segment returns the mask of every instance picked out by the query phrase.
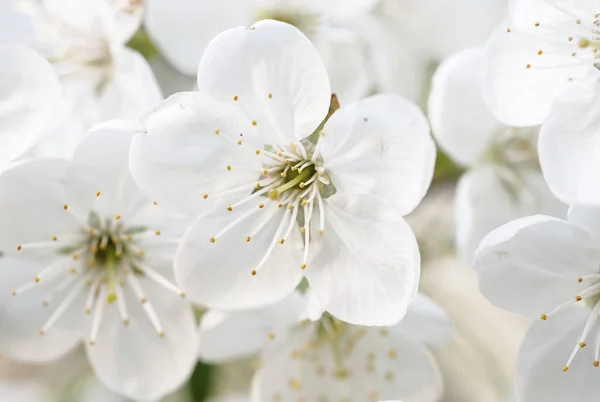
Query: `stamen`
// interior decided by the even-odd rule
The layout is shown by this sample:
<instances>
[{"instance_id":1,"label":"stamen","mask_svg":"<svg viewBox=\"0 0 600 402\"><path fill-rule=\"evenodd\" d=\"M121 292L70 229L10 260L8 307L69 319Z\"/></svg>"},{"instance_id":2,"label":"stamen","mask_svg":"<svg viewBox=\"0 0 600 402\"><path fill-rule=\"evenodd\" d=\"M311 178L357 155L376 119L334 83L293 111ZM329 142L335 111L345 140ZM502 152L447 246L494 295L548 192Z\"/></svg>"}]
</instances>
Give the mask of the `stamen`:
<instances>
[{"instance_id":1,"label":"stamen","mask_svg":"<svg viewBox=\"0 0 600 402\"><path fill-rule=\"evenodd\" d=\"M45 323L41 329L40 334L46 333L52 326L65 312L70 306L74 300L83 288L86 282L85 280L81 279L71 289L64 298L53 313Z\"/></svg>"},{"instance_id":2,"label":"stamen","mask_svg":"<svg viewBox=\"0 0 600 402\"><path fill-rule=\"evenodd\" d=\"M270 190L274 187L273 182L274 184L274 180L272 183L258 191L255 192L230 206L231 208L235 208L251 200L261 196L263 194Z\"/></svg>"},{"instance_id":3,"label":"stamen","mask_svg":"<svg viewBox=\"0 0 600 402\"><path fill-rule=\"evenodd\" d=\"M296 223L296 219L299 211L298 202L294 202L291 217L289 224L284 236L280 239L280 244L283 244L287 239L291 233Z\"/></svg>"},{"instance_id":4,"label":"stamen","mask_svg":"<svg viewBox=\"0 0 600 402\"><path fill-rule=\"evenodd\" d=\"M210 238L210 240L213 244L217 239L221 237L227 232L237 225L245 220L249 217L260 211L260 209L252 208L250 208L250 209L227 225L215 236Z\"/></svg>"},{"instance_id":5,"label":"stamen","mask_svg":"<svg viewBox=\"0 0 600 402\"><path fill-rule=\"evenodd\" d=\"M104 285L100 289L99 295L96 299L94 315L92 325L92 329L90 338L89 343L91 346L95 345L98 332L104 313L105 301L107 297L107 289Z\"/></svg>"},{"instance_id":6,"label":"stamen","mask_svg":"<svg viewBox=\"0 0 600 402\"><path fill-rule=\"evenodd\" d=\"M598 301L593 308L589 315L587 320L582 334L577 344L573 350L566 364L563 369L565 372L571 364L574 358L580 349L586 346L585 341L588 335L593 328L595 324L598 319L598 314L600 310L600 301Z\"/></svg>"},{"instance_id":7,"label":"stamen","mask_svg":"<svg viewBox=\"0 0 600 402\"><path fill-rule=\"evenodd\" d=\"M172 283L166 278L157 272L149 266L141 262L137 262L137 267L145 274L147 278L165 289L173 292L183 298L185 296L184 292Z\"/></svg>"},{"instance_id":8,"label":"stamen","mask_svg":"<svg viewBox=\"0 0 600 402\"><path fill-rule=\"evenodd\" d=\"M92 310L92 308L96 295L97 292L100 285L100 280L95 280L91 278L92 279L89 279L93 281L91 286L88 292L88 295L85 302L85 312L86 314L90 314Z\"/></svg>"},{"instance_id":9,"label":"stamen","mask_svg":"<svg viewBox=\"0 0 600 402\"><path fill-rule=\"evenodd\" d=\"M157 333L160 337L164 337L164 332L161 324L158 317L155 312L151 304L147 299L145 295L141 286L135 277L135 273L127 275L127 279L131 286L134 292L139 299L142 304L142 307L155 329Z\"/></svg>"},{"instance_id":10,"label":"stamen","mask_svg":"<svg viewBox=\"0 0 600 402\"><path fill-rule=\"evenodd\" d=\"M117 286L116 289L117 301L117 305L121 319L122 321L125 326L129 325L129 317L127 311L125 300L122 288L121 286Z\"/></svg>"},{"instance_id":11,"label":"stamen","mask_svg":"<svg viewBox=\"0 0 600 402\"><path fill-rule=\"evenodd\" d=\"M324 205L323 200L319 191L317 191L316 197L317 197L319 212L320 223L319 226L319 233L322 234L324 233L325 219L324 209Z\"/></svg>"},{"instance_id":12,"label":"stamen","mask_svg":"<svg viewBox=\"0 0 600 402\"><path fill-rule=\"evenodd\" d=\"M288 214L290 213L290 210L286 208L282 218L277 229L273 238L265 254L262 259L257 266L252 272L254 276L261 268L268 259L272 253L279 239L284 225L287 221Z\"/></svg>"}]
</instances>

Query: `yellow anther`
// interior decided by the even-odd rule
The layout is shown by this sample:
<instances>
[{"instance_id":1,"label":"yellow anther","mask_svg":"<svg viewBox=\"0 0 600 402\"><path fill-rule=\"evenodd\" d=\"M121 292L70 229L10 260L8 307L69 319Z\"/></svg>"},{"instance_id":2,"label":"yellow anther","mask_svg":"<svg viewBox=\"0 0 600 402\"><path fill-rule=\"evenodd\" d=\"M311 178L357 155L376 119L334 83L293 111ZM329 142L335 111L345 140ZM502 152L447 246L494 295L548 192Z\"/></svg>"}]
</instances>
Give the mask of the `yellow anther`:
<instances>
[{"instance_id":1,"label":"yellow anther","mask_svg":"<svg viewBox=\"0 0 600 402\"><path fill-rule=\"evenodd\" d=\"M262 203L258 204L258 208L262 209L263 207L264 209L264 205L265 204Z\"/></svg>"},{"instance_id":2,"label":"yellow anther","mask_svg":"<svg viewBox=\"0 0 600 402\"><path fill-rule=\"evenodd\" d=\"M250 242L251 240L251 236L246 236L245 240L246 242Z\"/></svg>"},{"instance_id":3,"label":"yellow anther","mask_svg":"<svg viewBox=\"0 0 600 402\"><path fill-rule=\"evenodd\" d=\"M578 296L575 297L576 302L577 301L581 301L582 299L582 297L578 295Z\"/></svg>"},{"instance_id":4,"label":"yellow anther","mask_svg":"<svg viewBox=\"0 0 600 402\"><path fill-rule=\"evenodd\" d=\"M569 42L573 41L573 37L569 36L568 39Z\"/></svg>"},{"instance_id":5,"label":"yellow anther","mask_svg":"<svg viewBox=\"0 0 600 402\"><path fill-rule=\"evenodd\" d=\"M252 270L251 272L252 276L254 276L258 273L257 272L256 270Z\"/></svg>"},{"instance_id":6,"label":"yellow anther","mask_svg":"<svg viewBox=\"0 0 600 402\"><path fill-rule=\"evenodd\" d=\"M243 141L242 143L242 140L238 140L237 143L238 145L242 145Z\"/></svg>"},{"instance_id":7,"label":"yellow anther","mask_svg":"<svg viewBox=\"0 0 600 402\"><path fill-rule=\"evenodd\" d=\"M269 100L270 99L273 97L272 93L269 93L268 96Z\"/></svg>"},{"instance_id":8,"label":"yellow anther","mask_svg":"<svg viewBox=\"0 0 600 402\"><path fill-rule=\"evenodd\" d=\"M261 151L259 150L257 150L255 151L256 155L259 155Z\"/></svg>"},{"instance_id":9,"label":"yellow anther","mask_svg":"<svg viewBox=\"0 0 600 402\"><path fill-rule=\"evenodd\" d=\"M285 239L283 238L282 237L279 241L279 244L284 244L285 243Z\"/></svg>"},{"instance_id":10,"label":"yellow anther","mask_svg":"<svg viewBox=\"0 0 600 402\"><path fill-rule=\"evenodd\" d=\"M129 319L123 319L123 322L124 326L128 326L130 322Z\"/></svg>"},{"instance_id":11,"label":"yellow anther","mask_svg":"<svg viewBox=\"0 0 600 402\"><path fill-rule=\"evenodd\" d=\"M565 365L562 369L563 372L566 372L568 370L568 366Z\"/></svg>"},{"instance_id":12,"label":"yellow anther","mask_svg":"<svg viewBox=\"0 0 600 402\"><path fill-rule=\"evenodd\" d=\"M51 239L53 241L57 241L57 236L52 236Z\"/></svg>"},{"instance_id":13,"label":"yellow anther","mask_svg":"<svg viewBox=\"0 0 600 402\"><path fill-rule=\"evenodd\" d=\"M147 300L145 297L142 297L140 300L141 303L144 304L148 301Z\"/></svg>"},{"instance_id":14,"label":"yellow anther","mask_svg":"<svg viewBox=\"0 0 600 402\"><path fill-rule=\"evenodd\" d=\"M72 256L71 256L73 260L78 260L78 255L76 254L72 254Z\"/></svg>"},{"instance_id":15,"label":"yellow anther","mask_svg":"<svg viewBox=\"0 0 600 402\"><path fill-rule=\"evenodd\" d=\"M153 205L155 205L155 206L159 204L155 201L152 201Z\"/></svg>"},{"instance_id":16,"label":"yellow anther","mask_svg":"<svg viewBox=\"0 0 600 402\"><path fill-rule=\"evenodd\" d=\"M102 192L98 191L95 193L96 197L98 197L102 194L100 193Z\"/></svg>"},{"instance_id":17,"label":"yellow anther","mask_svg":"<svg viewBox=\"0 0 600 402\"><path fill-rule=\"evenodd\" d=\"M162 331L160 332L158 332L158 336L161 338L164 338L165 337L165 333Z\"/></svg>"},{"instance_id":18,"label":"yellow anther","mask_svg":"<svg viewBox=\"0 0 600 402\"><path fill-rule=\"evenodd\" d=\"M287 176L287 172L284 172L280 173L280 176L284 178Z\"/></svg>"},{"instance_id":19,"label":"yellow anther","mask_svg":"<svg viewBox=\"0 0 600 402\"><path fill-rule=\"evenodd\" d=\"M35 284L36 283L39 283L40 282L40 278L36 276L34 279Z\"/></svg>"},{"instance_id":20,"label":"yellow anther","mask_svg":"<svg viewBox=\"0 0 600 402\"><path fill-rule=\"evenodd\" d=\"M161 234L160 230L155 230L155 232L154 232L156 236L160 236Z\"/></svg>"},{"instance_id":21,"label":"yellow anther","mask_svg":"<svg viewBox=\"0 0 600 402\"><path fill-rule=\"evenodd\" d=\"M274 340L276 336L275 333L271 332L270 331L267 335L268 339L273 340Z\"/></svg>"},{"instance_id":22,"label":"yellow anther","mask_svg":"<svg viewBox=\"0 0 600 402\"><path fill-rule=\"evenodd\" d=\"M236 94L233 98L234 101L237 101L239 99L237 95Z\"/></svg>"},{"instance_id":23,"label":"yellow anther","mask_svg":"<svg viewBox=\"0 0 600 402\"><path fill-rule=\"evenodd\" d=\"M214 132L217 136L220 132L220 129L216 128L215 127Z\"/></svg>"},{"instance_id":24,"label":"yellow anther","mask_svg":"<svg viewBox=\"0 0 600 402\"><path fill-rule=\"evenodd\" d=\"M267 169L263 169L262 172L263 175L267 175L269 173Z\"/></svg>"},{"instance_id":25,"label":"yellow anther","mask_svg":"<svg viewBox=\"0 0 600 402\"><path fill-rule=\"evenodd\" d=\"M71 267L69 272L73 275L74 275L78 272L77 271L75 267Z\"/></svg>"},{"instance_id":26,"label":"yellow anther","mask_svg":"<svg viewBox=\"0 0 600 402\"><path fill-rule=\"evenodd\" d=\"M11 293L12 296L16 296L17 294L18 293L14 290L12 290Z\"/></svg>"},{"instance_id":27,"label":"yellow anther","mask_svg":"<svg viewBox=\"0 0 600 402\"><path fill-rule=\"evenodd\" d=\"M537 21L534 25L535 27L539 27L540 25L539 21L538 23Z\"/></svg>"},{"instance_id":28,"label":"yellow anther","mask_svg":"<svg viewBox=\"0 0 600 402\"><path fill-rule=\"evenodd\" d=\"M290 388L294 390L300 390L302 387L302 385L300 381L296 379L290 379L289 384Z\"/></svg>"},{"instance_id":29,"label":"yellow anther","mask_svg":"<svg viewBox=\"0 0 600 402\"><path fill-rule=\"evenodd\" d=\"M511 33L511 31L512 33L511 28L507 28L506 32L507 31L509 33Z\"/></svg>"},{"instance_id":30,"label":"yellow anther","mask_svg":"<svg viewBox=\"0 0 600 402\"><path fill-rule=\"evenodd\" d=\"M547 316L546 314L542 314L540 317L541 320L547 320Z\"/></svg>"},{"instance_id":31,"label":"yellow anther","mask_svg":"<svg viewBox=\"0 0 600 402\"><path fill-rule=\"evenodd\" d=\"M204 194L203 197L203 199L207 199L208 198L208 194Z\"/></svg>"},{"instance_id":32,"label":"yellow anther","mask_svg":"<svg viewBox=\"0 0 600 402\"><path fill-rule=\"evenodd\" d=\"M324 230L323 229L319 229L318 232L321 236L322 235L324 234Z\"/></svg>"},{"instance_id":33,"label":"yellow anther","mask_svg":"<svg viewBox=\"0 0 600 402\"><path fill-rule=\"evenodd\" d=\"M127 242L131 242L132 240L132 239L131 235L127 234L125 237L125 238Z\"/></svg>"},{"instance_id":34,"label":"yellow anther","mask_svg":"<svg viewBox=\"0 0 600 402\"><path fill-rule=\"evenodd\" d=\"M257 125L257 121L255 120L253 120L252 123L253 126L256 126Z\"/></svg>"},{"instance_id":35,"label":"yellow anther","mask_svg":"<svg viewBox=\"0 0 600 402\"><path fill-rule=\"evenodd\" d=\"M542 55L543 54L543 50L539 50L537 53L538 55Z\"/></svg>"},{"instance_id":36,"label":"yellow anther","mask_svg":"<svg viewBox=\"0 0 600 402\"><path fill-rule=\"evenodd\" d=\"M395 349L390 349L388 353L388 355L391 359L395 359L397 357L397 353Z\"/></svg>"},{"instance_id":37,"label":"yellow anther","mask_svg":"<svg viewBox=\"0 0 600 402\"><path fill-rule=\"evenodd\" d=\"M584 348L586 345L586 343L584 342L580 342L579 344L580 348Z\"/></svg>"},{"instance_id":38,"label":"yellow anther","mask_svg":"<svg viewBox=\"0 0 600 402\"><path fill-rule=\"evenodd\" d=\"M232 169L230 165L226 165L226 170L230 171Z\"/></svg>"},{"instance_id":39,"label":"yellow anther","mask_svg":"<svg viewBox=\"0 0 600 402\"><path fill-rule=\"evenodd\" d=\"M303 182L301 182L299 185L300 188L303 188L307 185Z\"/></svg>"},{"instance_id":40,"label":"yellow anther","mask_svg":"<svg viewBox=\"0 0 600 402\"><path fill-rule=\"evenodd\" d=\"M305 231L306 233L306 229L303 225L301 228L300 226L300 232L304 233Z\"/></svg>"},{"instance_id":41,"label":"yellow anther","mask_svg":"<svg viewBox=\"0 0 600 402\"><path fill-rule=\"evenodd\" d=\"M531 64L527 64L526 67L528 69L532 68L531 67Z\"/></svg>"},{"instance_id":42,"label":"yellow anther","mask_svg":"<svg viewBox=\"0 0 600 402\"><path fill-rule=\"evenodd\" d=\"M211 243L215 243L216 241L217 240L213 237L212 237L209 239Z\"/></svg>"},{"instance_id":43,"label":"yellow anther","mask_svg":"<svg viewBox=\"0 0 600 402\"><path fill-rule=\"evenodd\" d=\"M120 214L116 214L114 217L115 220L119 220L121 217L121 215Z\"/></svg>"},{"instance_id":44,"label":"yellow anther","mask_svg":"<svg viewBox=\"0 0 600 402\"><path fill-rule=\"evenodd\" d=\"M185 298L186 296L184 292L180 292L179 294L180 298Z\"/></svg>"},{"instance_id":45,"label":"yellow anther","mask_svg":"<svg viewBox=\"0 0 600 402\"><path fill-rule=\"evenodd\" d=\"M21 245L17 245L16 248L17 251L19 251L23 248L22 247Z\"/></svg>"},{"instance_id":46,"label":"yellow anther","mask_svg":"<svg viewBox=\"0 0 600 402\"><path fill-rule=\"evenodd\" d=\"M595 360L593 364L595 366L593 367L598 367L600 364L600 362L597 360Z\"/></svg>"},{"instance_id":47,"label":"yellow anther","mask_svg":"<svg viewBox=\"0 0 600 402\"><path fill-rule=\"evenodd\" d=\"M230 206L228 206L227 209L227 211L231 212L232 211L232 207Z\"/></svg>"},{"instance_id":48,"label":"yellow anther","mask_svg":"<svg viewBox=\"0 0 600 402\"><path fill-rule=\"evenodd\" d=\"M306 268L306 264L301 264L300 268L304 270Z\"/></svg>"},{"instance_id":49,"label":"yellow anther","mask_svg":"<svg viewBox=\"0 0 600 402\"><path fill-rule=\"evenodd\" d=\"M255 188L258 189L262 186L261 185L260 183L256 183Z\"/></svg>"},{"instance_id":50,"label":"yellow anther","mask_svg":"<svg viewBox=\"0 0 600 402\"><path fill-rule=\"evenodd\" d=\"M578 282L582 282L583 280L583 278L582 277L578 277L577 280Z\"/></svg>"},{"instance_id":51,"label":"yellow anther","mask_svg":"<svg viewBox=\"0 0 600 402\"><path fill-rule=\"evenodd\" d=\"M39 335L42 336L45 334L44 330L42 329L39 330Z\"/></svg>"},{"instance_id":52,"label":"yellow anther","mask_svg":"<svg viewBox=\"0 0 600 402\"><path fill-rule=\"evenodd\" d=\"M95 344L96 343L92 340L91 340L88 342L90 346L94 346Z\"/></svg>"},{"instance_id":53,"label":"yellow anther","mask_svg":"<svg viewBox=\"0 0 600 402\"><path fill-rule=\"evenodd\" d=\"M67 210L68 209L68 205L66 204L64 204L63 207L64 210Z\"/></svg>"}]
</instances>

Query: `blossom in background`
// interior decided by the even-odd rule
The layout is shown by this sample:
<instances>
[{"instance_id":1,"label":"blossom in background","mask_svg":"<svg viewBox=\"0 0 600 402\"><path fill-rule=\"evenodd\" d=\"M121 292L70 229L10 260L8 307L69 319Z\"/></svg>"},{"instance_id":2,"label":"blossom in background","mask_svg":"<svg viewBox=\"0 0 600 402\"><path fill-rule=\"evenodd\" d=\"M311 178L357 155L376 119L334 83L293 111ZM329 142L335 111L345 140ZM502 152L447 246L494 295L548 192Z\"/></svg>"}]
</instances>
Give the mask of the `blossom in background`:
<instances>
[{"instance_id":1,"label":"blossom in background","mask_svg":"<svg viewBox=\"0 0 600 402\"><path fill-rule=\"evenodd\" d=\"M13 44L0 44L0 58L2 62L0 69L0 172L11 162L19 157L35 144L40 138L41 133L56 105L61 94L61 88L57 77L49 64L39 55L24 46Z\"/></svg>"},{"instance_id":2,"label":"blossom in background","mask_svg":"<svg viewBox=\"0 0 600 402\"><path fill-rule=\"evenodd\" d=\"M435 304L423 296L417 296L403 321L396 326L384 328L360 327L342 323L323 311L310 294L302 297L294 293L276 305L258 310L232 313L209 311L202 321L200 331L200 357L210 362L220 362L259 354L258 367L252 382L251 397L253 401L284 401L300 399L315 400L326 397L341 401L347 398L371 401L400 396L406 401L438 401L443 392L443 381L429 347L443 345L451 335L450 324L444 312ZM299 320L308 315L309 319Z\"/></svg>"},{"instance_id":3,"label":"blossom in background","mask_svg":"<svg viewBox=\"0 0 600 402\"><path fill-rule=\"evenodd\" d=\"M139 190L130 175L128 166L129 148L135 127L122 122L111 122L97 127L90 132L76 149L72 160L40 159L18 165L0 175L0 247L2 254L0 261L0 349L2 353L21 361L41 363L56 360L85 339L88 358L98 377L112 390L138 400L156 399L174 390L185 381L195 365L196 325L192 309L172 280L173 257L186 220L163 210Z\"/></svg>"},{"instance_id":4,"label":"blossom in background","mask_svg":"<svg viewBox=\"0 0 600 402\"><path fill-rule=\"evenodd\" d=\"M565 90L587 77L588 72L596 67L598 61L596 52L599 44L598 26L600 5L597 0L516 0L511 2L510 15L496 30L486 48L486 68L485 91L486 101L496 117L506 124L516 126L529 126L542 123L548 116L554 100Z\"/></svg>"},{"instance_id":5,"label":"blossom in background","mask_svg":"<svg viewBox=\"0 0 600 402\"><path fill-rule=\"evenodd\" d=\"M148 0L145 25L151 37L166 58L180 71L188 75L195 75L203 52L212 39L222 31L240 26L249 26L255 21L263 19L273 19L292 24L309 36L316 46L324 60L332 78L333 91L343 100L352 101L368 94L370 89L367 71L367 57L364 40L358 31L351 26L352 22L370 10L378 0L325 1L315 0L232 0L213 2L208 1L168 0Z\"/></svg>"},{"instance_id":6,"label":"blossom in background","mask_svg":"<svg viewBox=\"0 0 600 402\"><path fill-rule=\"evenodd\" d=\"M380 95L338 109L327 121L331 92L325 68L313 46L299 30L285 23L264 20L249 28L236 28L219 35L208 48L200 64L198 76L199 93L182 93L172 96L144 118L145 132L137 135L132 146L131 165L135 179L159 204L200 216L184 236L176 257L176 276L184 291L196 302L220 309L242 309L270 304L290 294L304 274L327 311L343 321L366 325L389 325L400 321L416 291L419 274L419 252L414 236L402 216L413 210L426 192L432 176L435 151L426 120L416 106L398 96Z\"/></svg>"},{"instance_id":7,"label":"blossom in background","mask_svg":"<svg viewBox=\"0 0 600 402\"><path fill-rule=\"evenodd\" d=\"M482 238L491 230L511 220L537 213L559 216L566 215L566 207L556 199L545 183L540 170L536 146L539 127L518 128L506 126L495 119L483 101L483 86L484 54L482 49L472 48L460 52L444 61L434 75L429 101L429 115L433 133L441 148L457 163L468 169L459 181L456 189L455 214L456 241L458 252L465 261L471 262L474 252Z\"/></svg>"},{"instance_id":8,"label":"blossom in background","mask_svg":"<svg viewBox=\"0 0 600 402\"><path fill-rule=\"evenodd\" d=\"M586 207L571 207L567 221L540 215L515 220L491 232L482 242L475 256L475 264L478 272L480 288L488 300L500 307L534 320L521 346L517 360L516 387L517 397L524 402L548 402L574 400L585 402L597 401L600 390L600 385L596 380L600 356L600 325L598 321L600 304L600 210Z\"/></svg>"},{"instance_id":9,"label":"blossom in background","mask_svg":"<svg viewBox=\"0 0 600 402\"><path fill-rule=\"evenodd\" d=\"M21 31L28 29L30 34L23 36L22 41L42 52L52 64L61 81L65 94L46 129L46 136L36 149L36 155L70 157L82 135L91 125L115 118L135 118L163 99L150 67L141 55L124 45L140 27L142 16L141 1L132 0L11 0L12 11L6 11L0 18L1 22L11 28L13 19L22 22L13 29ZM10 38L10 29L4 28L0 33Z\"/></svg>"}]
</instances>

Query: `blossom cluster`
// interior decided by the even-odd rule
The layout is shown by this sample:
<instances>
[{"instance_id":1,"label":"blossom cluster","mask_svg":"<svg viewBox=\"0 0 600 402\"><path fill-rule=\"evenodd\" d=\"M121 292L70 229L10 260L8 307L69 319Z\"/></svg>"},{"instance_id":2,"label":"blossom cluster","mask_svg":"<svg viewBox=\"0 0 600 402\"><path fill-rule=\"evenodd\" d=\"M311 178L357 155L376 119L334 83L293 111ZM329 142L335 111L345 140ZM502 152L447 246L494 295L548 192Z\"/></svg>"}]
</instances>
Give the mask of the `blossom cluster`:
<instances>
[{"instance_id":1,"label":"blossom cluster","mask_svg":"<svg viewBox=\"0 0 600 402\"><path fill-rule=\"evenodd\" d=\"M0 358L0 399L8 401L351 402L592 402L600 399L600 383L593 378L600 363L600 60L600 0L0 0ZM249 371L227 374L227 366Z\"/></svg>"}]
</instances>

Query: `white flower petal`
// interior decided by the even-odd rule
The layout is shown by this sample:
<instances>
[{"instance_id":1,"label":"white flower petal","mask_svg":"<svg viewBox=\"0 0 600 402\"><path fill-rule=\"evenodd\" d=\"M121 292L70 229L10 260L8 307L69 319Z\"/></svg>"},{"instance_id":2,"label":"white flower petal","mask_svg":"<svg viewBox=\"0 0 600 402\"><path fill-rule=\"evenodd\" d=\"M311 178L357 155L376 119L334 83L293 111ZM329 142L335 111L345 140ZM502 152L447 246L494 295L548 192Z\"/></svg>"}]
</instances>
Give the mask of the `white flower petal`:
<instances>
[{"instance_id":1,"label":"white flower petal","mask_svg":"<svg viewBox=\"0 0 600 402\"><path fill-rule=\"evenodd\" d=\"M594 236L596 239L600 240L600 209L597 207L571 206L568 211L568 221L580 226L586 229L590 235Z\"/></svg>"},{"instance_id":2,"label":"white flower petal","mask_svg":"<svg viewBox=\"0 0 600 402\"><path fill-rule=\"evenodd\" d=\"M573 224L554 218L537 215L513 221L494 230L483 240L476 253L474 261L478 273L480 289L488 300L500 307L532 319L539 319L540 315L548 313L558 306L570 300L575 301L575 296L587 286L576 279L588 273L598 273L598 262L600 258L600 249L595 240L583 229Z\"/></svg>"},{"instance_id":3,"label":"white flower petal","mask_svg":"<svg viewBox=\"0 0 600 402\"><path fill-rule=\"evenodd\" d=\"M227 197L213 195L220 192L258 181L262 168L261 160L255 152L263 147L256 147L257 131L250 122L236 106L204 99L197 93L177 93L166 100L143 119L146 132L136 134L131 147L131 171L137 183L159 204L192 214L201 214L217 200L221 205L227 205ZM230 172L226 169L226 165L234 165ZM237 141L242 141L243 145L238 145Z\"/></svg>"},{"instance_id":4,"label":"white flower petal","mask_svg":"<svg viewBox=\"0 0 600 402\"><path fill-rule=\"evenodd\" d=\"M145 23L148 33L163 55L181 72L188 75L195 75L203 52L213 37L225 30L237 26L249 24L253 20L251 2L238 0L202 1L176 0L149 0L146 4Z\"/></svg>"},{"instance_id":5,"label":"white flower petal","mask_svg":"<svg viewBox=\"0 0 600 402\"><path fill-rule=\"evenodd\" d=\"M492 36L486 48L486 72L484 94L487 103L494 114L501 122L511 126L531 126L541 123L548 116L553 101L561 92L573 85L569 78L576 79L585 78L587 71L587 66L583 63L572 63L569 50L564 52L564 58L553 63L541 58L537 53L541 50L554 48L549 42L555 39L550 37L546 38L516 30L507 32L511 25L510 21L504 21ZM539 68L543 64L550 64L577 65L573 67L553 68L543 67Z\"/></svg>"},{"instance_id":6,"label":"white flower petal","mask_svg":"<svg viewBox=\"0 0 600 402\"><path fill-rule=\"evenodd\" d=\"M35 144L43 127L46 123L59 99L61 91L59 82L50 64L34 51L19 45L0 44L0 58L3 62L0 68L0 75L2 83L0 87L0 168L7 163L18 157Z\"/></svg>"},{"instance_id":7,"label":"white flower petal","mask_svg":"<svg viewBox=\"0 0 600 402\"><path fill-rule=\"evenodd\" d=\"M251 357L259 352L276 339L285 339L289 334L289 330L299 323L301 310L304 304L298 293L293 293L274 305L258 310L249 310L241 312L228 313L215 310L211 310L203 316L200 326L200 344L199 355L204 361L220 363L244 357Z\"/></svg>"},{"instance_id":8,"label":"white flower petal","mask_svg":"<svg viewBox=\"0 0 600 402\"><path fill-rule=\"evenodd\" d=\"M300 267L301 257L299 247L302 243L299 231L293 231L283 244L279 244L279 239L284 236L277 233L287 208L278 208L274 202L266 202L262 209L257 206L259 200L235 208L230 212L224 208L201 217L195 222L182 239L175 261L175 270L177 281L192 301L213 308L228 310L235 309L258 308L280 300L291 293L303 276ZM220 237L219 233L243 215L248 216L233 226ZM274 245L272 252L261 267L258 267L272 245ZM251 210L257 210L251 216L245 215ZM283 224L287 225L290 219L288 214ZM266 224L258 233L254 234L263 224ZM252 275L252 270L257 270L256 275ZM245 240L251 235L251 241ZM214 244L210 238L215 238Z\"/></svg>"},{"instance_id":9,"label":"white flower petal","mask_svg":"<svg viewBox=\"0 0 600 402\"><path fill-rule=\"evenodd\" d=\"M600 120L600 85L597 73L591 73L589 79L574 87L557 99L552 108L551 114L542 127L539 140L539 147L540 163L549 186L559 198L571 205L575 204L600 205L600 179L596 173L600 167L600 160L597 156L600 152L600 133L597 128Z\"/></svg>"},{"instance_id":10,"label":"white flower petal","mask_svg":"<svg viewBox=\"0 0 600 402\"><path fill-rule=\"evenodd\" d=\"M393 325L403 318L410 302L416 293L420 268L420 256L417 244L411 229L397 212L377 197L362 195L349 196L337 194L326 200L325 231L323 235L313 234L316 238L311 250L312 256L308 263L305 273L316 296L327 311L342 321L362 325Z\"/></svg>"},{"instance_id":11,"label":"white flower petal","mask_svg":"<svg viewBox=\"0 0 600 402\"><path fill-rule=\"evenodd\" d=\"M566 309L545 321L537 321L532 324L521 346L517 362L517 395L521 400L531 402L560 402L564 401L595 402L600 392L600 384L597 380L597 370L593 365L594 359L594 343L598 328L598 323L590 335L589 346L580 350L566 373L563 368L580 337L589 312L588 308L571 307Z\"/></svg>"},{"instance_id":12,"label":"white flower petal","mask_svg":"<svg viewBox=\"0 0 600 402\"><path fill-rule=\"evenodd\" d=\"M491 140L495 133L502 132L505 127L495 119L491 112L484 103L483 94L484 52L479 48L471 48L462 51L446 59L438 68L433 78L428 107L429 116L433 133L439 145L451 158L464 165L471 165L478 161L490 145Z\"/></svg>"},{"instance_id":13,"label":"white flower petal","mask_svg":"<svg viewBox=\"0 0 600 402\"><path fill-rule=\"evenodd\" d=\"M512 220L538 213L563 218L566 214L566 206L556 199L547 187L539 171L529 169L517 171L519 182L511 184L503 173L503 167L485 164L475 167L463 175L459 181L456 191L455 208L456 241L459 253L465 262L471 262L476 249L483 238L492 230Z\"/></svg>"},{"instance_id":14,"label":"white flower petal","mask_svg":"<svg viewBox=\"0 0 600 402\"><path fill-rule=\"evenodd\" d=\"M278 21L264 20L255 24L250 28L236 28L223 32L214 39L207 48L200 62L198 73L198 85L200 93L207 94L218 100L238 104L245 112L249 120L254 121L265 144L287 144L309 136L319 125L327 115L329 108L331 91L326 69L316 49L307 37L295 27Z\"/></svg>"},{"instance_id":15,"label":"white flower petal","mask_svg":"<svg viewBox=\"0 0 600 402\"><path fill-rule=\"evenodd\" d=\"M320 148L325 167L338 191L344 194L370 194L380 196L396 207L401 214L405 215L412 211L419 203L429 187L432 178L435 156L435 146L429 134L429 126L423 114L417 106L397 95L377 95L342 108L335 112L323 129L325 135L319 140L323 142Z\"/></svg>"},{"instance_id":16,"label":"white flower petal","mask_svg":"<svg viewBox=\"0 0 600 402\"><path fill-rule=\"evenodd\" d=\"M401 397L408 401L436 402L442 396L443 384L437 366L426 347L422 344L403 339L400 343L397 339L380 335L378 329L370 329L360 337L356 334L363 332L364 328L352 327L346 329L352 332L358 340L352 349L336 363L331 344L322 340L309 350L304 349L307 339L298 335L278 348L271 349L263 355L261 367L255 375L252 384L252 396L257 400L270 400L279 394L282 401L296 400L302 398L315 401L324 396L337 400L348 398L355 400L368 400L374 397L384 398ZM339 369L345 369L348 374L344 377L335 376ZM373 358L373 365L368 363Z\"/></svg>"},{"instance_id":17,"label":"white flower petal","mask_svg":"<svg viewBox=\"0 0 600 402\"><path fill-rule=\"evenodd\" d=\"M0 310L0 349L2 353L16 360L36 363L53 361L63 356L75 347L81 340L81 328L84 316L82 305L84 304L84 293L82 287L79 300L75 300L59 319L41 336L40 331L56 310L62 300L69 291L64 289L52 296L53 290L60 281L68 279L69 264L67 260L61 275L43 278L31 289L15 296L10 294L23 285L33 282L35 278L46 266L23 260L19 260L4 256L0 260L0 275L4 278L0 282L0 302L2 306ZM48 302L47 306L43 305L44 300Z\"/></svg>"},{"instance_id":18,"label":"white flower petal","mask_svg":"<svg viewBox=\"0 0 600 402\"><path fill-rule=\"evenodd\" d=\"M105 306L104 314L94 346L86 345L88 357L97 376L112 390L126 396L140 400L158 399L167 394L172 392L185 382L192 372L196 362L197 333L194 315L188 302L144 278L138 279L164 330L165 336L161 338L143 309L139 299L135 298L133 292L127 291L123 292L129 316L129 324L125 326L119 314L117 303Z\"/></svg>"},{"instance_id":19,"label":"white flower petal","mask_svg":"<svg viewBox=\"0 0 600 402\"><path fill-rule=\"evenodd\" d=\"M402 321L396 326L389 328L389 330L392 334L399 335L417 342L425 343L431 346L440 346L449 341L452 334L452 325L448 316L444 310L429 298L421 294L417 294L415 298L410 305L406 314Z\"/></svg>"}]
</instances>

